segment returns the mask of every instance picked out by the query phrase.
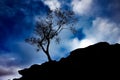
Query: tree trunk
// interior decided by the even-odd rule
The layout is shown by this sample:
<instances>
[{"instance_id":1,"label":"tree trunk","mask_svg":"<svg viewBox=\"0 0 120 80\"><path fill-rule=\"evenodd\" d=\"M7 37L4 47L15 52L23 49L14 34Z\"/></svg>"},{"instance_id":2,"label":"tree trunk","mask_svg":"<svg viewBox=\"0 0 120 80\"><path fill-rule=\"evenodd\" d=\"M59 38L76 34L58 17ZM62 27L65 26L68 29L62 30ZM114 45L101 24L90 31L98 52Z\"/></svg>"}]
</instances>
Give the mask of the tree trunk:
<instances>
[{"instance_id":1,"label":"tree trunk","mask_svg":"<svg viewBox=\"0 0 120 80\"><path fill-rule=\"evenodd\" d=\"M48 51L46 51L46 54L49 62L52 61L52 60Z\"/></svg>"},{"instance_id":2,"label":"tree trunk","mask_svg":"<svg viewBox=\"0 0 120 80\"><path fill-rule=\"evenodd\" d=\"M46 54L48 58L48 61L51 62L52 60L50 56L49 51L50 42L50 38L47 38L48 43L47 46L46 50Z\"/></svg>"}]
</instances>

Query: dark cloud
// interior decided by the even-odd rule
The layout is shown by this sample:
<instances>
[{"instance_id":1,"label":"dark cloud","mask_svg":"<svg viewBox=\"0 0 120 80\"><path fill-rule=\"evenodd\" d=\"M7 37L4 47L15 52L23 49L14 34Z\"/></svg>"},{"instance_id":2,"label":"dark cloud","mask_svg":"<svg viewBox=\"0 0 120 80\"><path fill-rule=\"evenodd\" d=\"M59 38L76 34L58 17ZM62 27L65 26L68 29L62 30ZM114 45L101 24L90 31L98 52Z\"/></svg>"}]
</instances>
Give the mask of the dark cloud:
<instances>
[{"instance_id":1,"label":"dark cloud","mask_svg":"<svg viewBox=\"0 0 120 80\"><path fill-rule=\"evenodd\" d=\"M108 10L110 10L112 14L111 16L113 20L117 21L118 23L120 20L120 0L112 0L111 4L109 4L109 6Z\"/></svg>"},{"instance_id":2,"label":"dark cloud","mask_svg":"<svg viewBox=\"0 0 120 80\"><path fill-rule=\"evenodd\" d=\"M2 76L13 75L15 73L13 71L7 68L1 68L0 66L0 78Z\"/></svg>"},{"instance_id":3,"label":"dark cloud","mask_svg":"<svg viewBox=\"0 0 120 80\"><path fill-rule=\"evenodd\" d=\"M120 15L120 0L95 0L95 4L93 9L95 9L96 13L95 11L95 15L102 17L105 17L110 19L116 22L119 22L120 20L119 16L120 17L119 13Z\"/></svg>"},{"instance_id":4,"label":"dark cloud","mask_svg":"<svg viewBox=\"0 0 120 80\"><path fill-rule=\"evenodd\" d=\"M12 67L16 65L16 61L14 60L17 60L13 57L8 55L0 55L0 78L2 76L13 75L14 73L14 69Z\"/></svg>"}]
</instances>

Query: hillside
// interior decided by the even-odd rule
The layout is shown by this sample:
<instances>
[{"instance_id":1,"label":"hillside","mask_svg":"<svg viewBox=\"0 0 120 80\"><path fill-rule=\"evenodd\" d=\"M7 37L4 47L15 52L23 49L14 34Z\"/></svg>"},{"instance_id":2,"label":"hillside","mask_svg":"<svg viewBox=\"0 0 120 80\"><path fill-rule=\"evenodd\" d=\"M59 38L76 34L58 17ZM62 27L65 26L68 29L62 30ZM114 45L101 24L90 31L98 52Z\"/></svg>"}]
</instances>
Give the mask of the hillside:
<instances>
[{"instance_id":1,"label":"hillside","mask_svg":"<svg viewBox=\"0 0 120 80\"><path fill-rule=\"evenodd\" d=\"M42 65L32 65L30 68L19 71L19 75L20 73L22 76L22 77L18 79L13 79L16 80L56 80L61 79L59 80L71 79L75 80L86 79L116 79L120 77L118 76L120 65L119 67L120 59L120 44L117 44L111 45L105 42L100 42L102 43L99 43L89 46L85 48L75 49L77 50L72 51L70 55L66 58L62 58L59 62L55 62L57 61L43 63Z\"/></svg>"}]
</instances>

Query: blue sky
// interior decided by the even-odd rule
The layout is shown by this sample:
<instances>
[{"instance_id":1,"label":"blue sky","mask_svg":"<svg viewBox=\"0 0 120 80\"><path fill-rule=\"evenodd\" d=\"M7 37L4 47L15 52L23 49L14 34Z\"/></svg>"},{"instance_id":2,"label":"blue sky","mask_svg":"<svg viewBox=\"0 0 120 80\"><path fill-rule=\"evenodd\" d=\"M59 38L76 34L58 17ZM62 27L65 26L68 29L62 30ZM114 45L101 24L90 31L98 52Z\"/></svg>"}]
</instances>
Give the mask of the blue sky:
<instances>
[{"instance_id":1,"label":"blue sky","mask_svg":"<svg viewBox=\"0 0 120 80\"><path fill-rule=\"evenodd\" d=\"M73 35L70 31L65 30L59 35L62 39L61 44L57 45L54 41L52 41L50 50L51 54L50 54L53 60L58 60L63 57L67 57L69 54L69 52L77 48L81 48L94 44L98 42L104 41L108 42L112 44L116 43L120 43L120 22L119 24L120 18L120 1L118 0L0 0L0 80L7 80L7 79L19 76L17 73L17 70L27 67L28 67L33 64L40 64L46 61L47 61L46 55L42 52L36 52L36 48L33 46L25 42L24 40L29 37L33 32L34 27L36 19L43 16L49 10L55 10L56 8L67 9L72 10L79 19L78 23L76 23L75 27L78 31L77 35Z\"/></svg>"}]
</instances>

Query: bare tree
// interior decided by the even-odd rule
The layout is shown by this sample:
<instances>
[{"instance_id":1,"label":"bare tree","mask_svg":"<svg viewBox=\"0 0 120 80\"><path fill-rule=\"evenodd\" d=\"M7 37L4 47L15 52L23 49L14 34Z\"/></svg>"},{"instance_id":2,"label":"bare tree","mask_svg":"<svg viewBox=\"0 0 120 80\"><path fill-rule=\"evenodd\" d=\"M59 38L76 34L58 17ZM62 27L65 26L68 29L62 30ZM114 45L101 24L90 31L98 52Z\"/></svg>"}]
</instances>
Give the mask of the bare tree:
<instances>
[{"instance_id":1,"label":"bare tree","mask_svg":"<svg viewBox=\"0 0 120 80\"><path fill-rule=\"evenodd\" d=\"M58 42L59 44L60 38L58 36L60 32L64 29L68 29L72 31L74 34L75 32L75 28L74 30L73 25L76 20L74 16L74 13L71 11L61 11L57 9L55 11L51 11L45 16L47 17L42 18L41 16L39 19L36 23L35 32L35 36L34 36L30 38L26 39L26 41L32 44L37 46L38 49L37 50L38 52L41 48L43 52L47 55L48 61L52 61L51 57L50 56L49 49L51 41L51 40L55 39L57 43Z\"/></svg>"}]
</instances>

